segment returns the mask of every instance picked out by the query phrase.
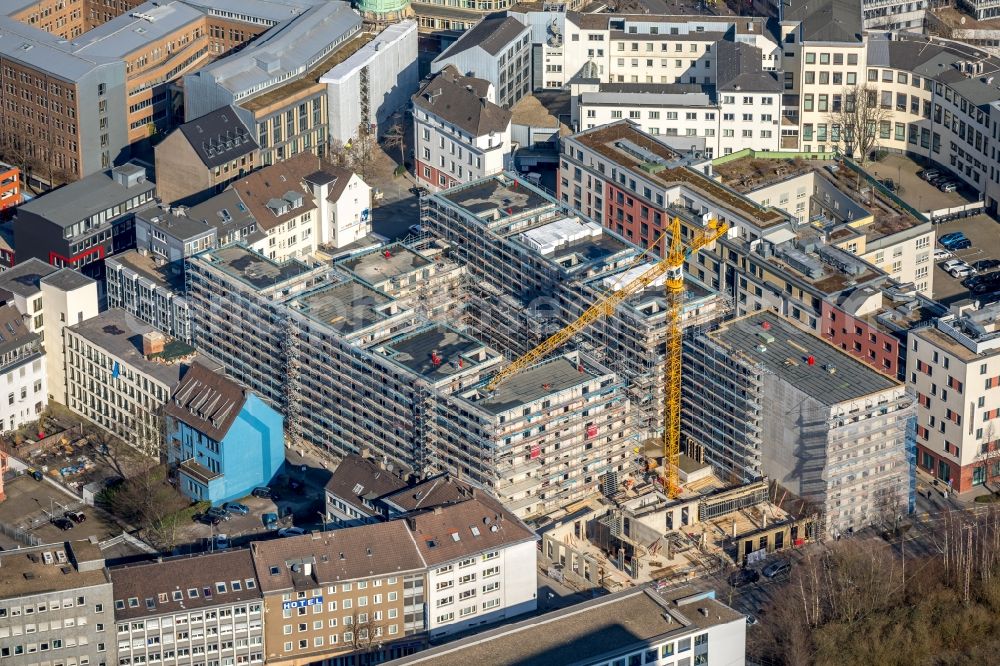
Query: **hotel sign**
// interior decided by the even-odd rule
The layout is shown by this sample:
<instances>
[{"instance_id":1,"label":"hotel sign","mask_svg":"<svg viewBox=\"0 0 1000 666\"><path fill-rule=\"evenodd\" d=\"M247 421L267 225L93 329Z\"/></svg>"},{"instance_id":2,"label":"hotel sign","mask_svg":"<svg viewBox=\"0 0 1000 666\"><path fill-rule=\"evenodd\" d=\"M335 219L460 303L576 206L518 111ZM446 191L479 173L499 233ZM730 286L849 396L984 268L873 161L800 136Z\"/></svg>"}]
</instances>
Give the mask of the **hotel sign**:
<instances>
[{"instance_id":1,"label":"hotel sign","mask_svg":"<svg viewBox=\"0 0 1000 666\"><path fill-rule=\"evenodd\" d=\"M307 599L303 599L283 602L282 607L283 610L302 607L306 607L316 605L323 605L323 597L319 597L314 597Z\"/></svg>"}]
</instances>

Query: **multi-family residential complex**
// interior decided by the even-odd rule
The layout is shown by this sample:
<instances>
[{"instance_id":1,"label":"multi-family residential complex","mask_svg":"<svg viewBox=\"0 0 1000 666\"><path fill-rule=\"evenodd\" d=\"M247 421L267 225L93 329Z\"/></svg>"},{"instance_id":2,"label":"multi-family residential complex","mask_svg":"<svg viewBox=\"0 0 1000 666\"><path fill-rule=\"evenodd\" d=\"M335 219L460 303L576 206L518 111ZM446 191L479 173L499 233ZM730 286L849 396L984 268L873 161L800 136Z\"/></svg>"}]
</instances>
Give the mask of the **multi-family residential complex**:
<instances>
[{"instance_id":1,"label":"multi-family residential complex","mask_svg":"<svg viewBox=\"0 0 1000 666\"><path fill-rule=\"evenodd\" d=\"M993 304L977 310L967 306L956 306L952 313L942 316L932 325L911 331L909 335L906 369L908 383L916 391L917 407L916 439L919 466L960 493L1000 477L1000 338L1000 306Z\"/></svg>"},{"instance_id":2,"label":"multi-family residential complex","mask_svg":"<svg viewBox=\"0 0 1000 666\"><path fill-rule=\"evenodd\" d=\"M180 341L171 339L144 322L121 310L112 309L64 329L65 339L67 406L146 455L158 458L163 440L161 412L190 364L196 360L218 370L218 364L198 355L195 349Z\"/></svg>"},{"instance_id":3,"label":"multi-family residential complex","mask_svg":"<svg viewBox=\"0 0 1000 666\"><path fill-rule=\"evenodd\" d=\"M464 76L453 66L449 65L425 81L413 98L414 172L418 181L434 191L499 173L509 166L511 151L511 112L496 104L493 84L483 79Z\"/></svg>"},{"instance_id":4,"label":"multi-family residential complex","mask_svg":"<svg viewBox=\"0 0 1000 666\"><path fill-rule=\"evenodd\" d=\"M499 175L425 199L424 224L442 239L415 249L396 245L338 262L333 268L272 261L243 247L230 246L196 255L186 264L187 294L194 317L195 345L224 362L231 376L283 410L290 434L343 454L367 450L414 472L456 470L516 506L518 515L528 515L564 504L596 488L601 473L626 465L635 429L654 428L661 411L646 397L663 385L657 357L629 352L654 346L662 331L664 293L653 287L621 307L621 314L585 333L586 348L559 353L490 395L480 386L502 363L501 353L522 354L562 321L569 321L623 279L634 278L639 249L598 225L565 215L557 203L526 182ZM689 284L684 319L705 322L719 313L719 301L702 286ZM542 413L551 421L544 430L535 422ZM641 417L633 417L628 401L638 404ZM243 342L251 336L260 342L251 350Z\"/></svg>"},{"instance_id":5,"label":"multi-family residential complex","mask_svg":"<svg viewBox=\"0 0 1000 666\"><path fill-rule=\"evenodd\" d=\"M488 81L495 92L495 102L505 108L511 108L523 97L531 91L531 48L529 36L530 29L513 17L499 15L483 19L440 54L431 65L432 72L436 73L451 65L459 73Z\"/></svg>"},{"instance_id":6,"label":"multi-family residential complex","mask_svg":"<svg viewBox=\"0 0 1000 666\"><path fill-rule=\"evenodd\" d=\"M5 550L0 554L0 661L13 666L33 666L44 661L57 662L70 666L96 666L112 664L116 662L112 585L100 548L89 540Z\"/></svg>"},{"instance_id":7,"label":"multi-family residential complex","mask_svg":"<svg viewBox=\"0 0 1000 666\"><path fill-rule=\"evenodd\" d=\"M823 527L830 536L889 520L913 510L914 447L907 430L913 411L913 400L902 383L871 368L786 319L768 311L725 322L716 330L685 341L685 376L682 432L704 448L705 458L722 474L742 483L766 476L817 507Z\"/></svg>"},{"instance_id":8,"label":"multi-family residential complex","mask_svg":"<svg viewBox=\"0 0 1000 666\"><path fill-rule=\"evenodd\" d=\"M115 635L110 640L117 642L118 665L123 666L163 662L193 666L211 659L234 664L259 664L264 662L264 616L261 590L250 550L236 550L170 558L113 567L108 570L113 588Z\"/></svg>"}]
</instances>

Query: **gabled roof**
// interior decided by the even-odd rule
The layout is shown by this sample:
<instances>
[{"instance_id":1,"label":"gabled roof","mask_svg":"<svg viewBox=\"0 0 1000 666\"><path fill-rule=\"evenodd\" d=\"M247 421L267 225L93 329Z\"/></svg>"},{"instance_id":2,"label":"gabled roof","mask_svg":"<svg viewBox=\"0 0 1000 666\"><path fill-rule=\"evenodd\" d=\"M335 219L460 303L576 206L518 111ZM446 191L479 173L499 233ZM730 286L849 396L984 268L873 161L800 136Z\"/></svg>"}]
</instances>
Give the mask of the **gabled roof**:
<instances>
[{"instance_id":1,"label":"gabled roof","mask_svg":"<svg viewBox=\"0 0 1000 666\"><path fill-rule=\"evenodd\" d=\"M410 515L407 520L421 554L428 566L432 566L522 542L536 539L535 534L519 520L500 506L496 501L481 492L458 503L445 505Z\"/></svg>"},{"instance_id":2,"label":"gabled roof","mask_svg":"<svg viewBox=\"0 0 1000 666\"><path fill-rule=\"evenodd\" d=\"M267 231L315 207L315 200L310 191L303 184L307 175L315 172L321 165L319 158L307 151L285 160L274 164L252 173L231 185L257 222L260 230ZM301 205L291 208L294 198L300 199Z\"/></svg>"},{"instance_id":3,"label":"gabled roof","mask_svg":"<svg viewBox=\"0 0 1000 666\"><path fill-rule=\"evenodd\" d=\"M472 136L480 136L494 132L504 132L509 127L512 116L511 112L490 101L486 97L489 83L480 79L462 76L455 67L448 65L435 76L426 81L416 95L412 97L414 105L458 127Z\"/></svg>"},{"instance_id":4,"label":"gabled roof","mask_svg":"<svg viewBox=\"0 0 1000 666\"><path fill-rule=\"evenodd\" d=\"M764 71L762 67L762 53L760 49L750 44L741 42L719 41L717 45L717 76L716 87L720 91L767 92L781 93L782 85L774 72Z\"/></svg>"},{"instance_id":5,"label":"gabled roof","mask_svg":"<svg viewBox=\"0 0 1000 666\"><path fill-rule=\"evenodd\" d=\"M113 585L115 604L115 621L173 613L258 599L262 597L249 549L227 551L185 556L111 568L109 572Z\"/></svg>"},{"instance_id":6,"label":"gabled roof","mask_svg":"<svg viewBox=\"0 0 1000 666\"><path fill-rule=\"evenodd\" d=\"M257 150L259 146L247 127L238 116L233 108L227 106L209 113L197 119L182 124L178 129L185 137L204 165L208 168L219 166Z\"/></svg>"},{"instance_id":7,"label":"gabled roof","mask_svg":"<svg viewBox=\"0 0 1000 666\"><path fill-rule=\"evenodd\" d=\"M790 0L784 10L782 22L801 22L802 41L862 43L862 10L860 2L849 0Z\"/></svg>"},{"instance_id":8,"label":"gabled roof","mask_svg":"<svg viewBox=\"0 0 1000 666\"><path fill-rule=\"evenodd\" d=\"M30 343L39 338L38 334L30 332L25 325L23 316L15 304L0 306L0 355L1 355Z\"/></svg>"},{"instance_id":9,"label":"gabled roof","mask_svg":"<svg viewBox=\"0 0 1000 666\"><path fill-rule=\"evenodd\" d=\"M508 47L513 39L514 41L527 27L514 18L500 15L486 17L471 29L462 34L460 38L435 59L444 61L450 57L478 46L491 55L495 56Z\"/></svg>"},{"instance_id":10,"label":"gabled roof","mask_svg":"<svg viewBox=\"0 0 1000 666\"><path fill-rule=\"evenodd\" d=\"M394 575L424 569L424 563L403 519L389 522L251 543L251 550L262 590L266 593L297 588L311 588L377 576Z\"/></svg>"},{"instance_id":11,"label":"gabled roof","mask_svg":"<svg viewBox=\"0 0 1000 666\"><path fill-rule=\"evenodd\" d=\"M165 407L165 413L183 422L217 442L222 441L246 402L247 392L235 382L224 375L196 362L190 368L178 385L171 400Z\"/></svg>"},{"instance_id":12,"label":"gabled roof","mask_svg":"<svg viewBox=\"0 0 1000 666\"><path fill-rule=\"evenodd\" d=\"M362 499L371 499L380 497L406 487L406 482L398 476L382 468L373 461L358 455L348 455L340 462L325 487L326 491L361 510L367 512L372 511L363 505Z\"/></svg>"}]
</instances>

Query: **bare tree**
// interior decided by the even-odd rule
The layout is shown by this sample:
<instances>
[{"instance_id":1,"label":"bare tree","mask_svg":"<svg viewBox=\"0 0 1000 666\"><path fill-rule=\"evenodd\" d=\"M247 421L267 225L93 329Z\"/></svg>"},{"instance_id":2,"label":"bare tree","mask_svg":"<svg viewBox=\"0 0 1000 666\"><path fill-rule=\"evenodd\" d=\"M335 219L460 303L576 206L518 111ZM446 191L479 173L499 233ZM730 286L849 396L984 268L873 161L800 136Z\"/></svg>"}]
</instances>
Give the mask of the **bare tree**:
<instances>
[{"instance_id":1,"label":"bare tree","mask_svg":"<svg viewBox=\"0 0 1000 666\"><path fill-rule=\"evenodd\" d=\"M378 148L376 137L364 123L358 126L357 136L350 141L345 147L347 156L348 166L354 170L365 181L370 181L374 164L375 152Z\"/></svg>"},{"instance_id":2,"label":"bare tree","mask_svg":"<svg viewBox=\"0 0 1000 666\"><path fill-rule=\"evenodd\" d=\"M831 137L843 154L862 163L866 161L878 138L881 124L890 120L892 116L891 108L882 107L879 97L879 91L874 87L867 84L844 88L839 96L836 95L828 119L831 125Z\"/></svg>"},{"instance_id":3,"label":"bare tree","mask_svg":"<svg viewBox=\"0 0 1000 666\"><path fill-rule=\"evenodd\" d=\"M356 612L352 617L352 639L351 644L354 650L358 655L358 663L362 665L380 662L376 654L382 649L384 628L381 623L374 619L374 612Z\"/></svg>"},{"instance_id":4,"label":"bare tree","mask_svg":"<svg viewBox=\"0 0 1000 666\"><path fill-rule=\"evenodd\" d=\"M399 152L399 158L398 162L401 166L405 162L404 152L404 142L405 144L404 128L400 122L395 122L386 132L383 138L383 143L387 149L397 148Z\"/></svg>"}]
</instances>

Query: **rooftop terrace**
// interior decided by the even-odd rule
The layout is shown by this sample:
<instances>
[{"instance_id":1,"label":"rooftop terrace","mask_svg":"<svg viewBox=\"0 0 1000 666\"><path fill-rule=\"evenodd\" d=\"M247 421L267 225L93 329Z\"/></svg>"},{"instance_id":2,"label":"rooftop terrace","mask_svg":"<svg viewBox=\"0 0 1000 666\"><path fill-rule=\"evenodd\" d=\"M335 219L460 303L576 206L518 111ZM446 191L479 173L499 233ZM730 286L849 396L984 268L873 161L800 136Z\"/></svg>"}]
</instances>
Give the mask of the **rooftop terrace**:
<instances>
[{"instance_id":1,"label":"rooftop terrace","mask_svg":"<svg viewBox=\"0 0 1000 666\"><path fill-rule=\"evenodd\" d=\"M505 216L510 217L545 206L556 206L553 202L522 182L505 176L496 177L474 182L467 186L454 188L440 195L446 200L464 209L473 215L486 221Z\"/></svg>"},{"instance_id":2,"label":"rooftop terrace","mask_svg":"<svg viewBox=\"0 0 1000 666\"><path fill-rule=\"evenodd\" d=\"M204 252L197 256L228 274L239 279L258 290L268 289L293 279L311 270L307 265L297 260L290 260L280 263L274 261L241 245L230 245L225 247Z\"/></svg>"},{"instance_id":3,"label":"rooftop terrace","mask_svg":"<svg viewBox=\"0 0 1000 666\"><path fill-rule=\"evenodd\" d=\"M157 286L167 288L181 294L184 290L184 281L182 273L167 264L158 265L152 256L143 255L136 250L132 249L108 258L108 262L117 262L154 282Z\"/></svg>"},{"instance_id":4,"label":"rooftop terrace","mask_svg":"<svg viewBox=\"0 0 1000 666\"><path fill-rule=\"evenodd\" d=\"M582 361L578 362L575 355L567 354L540 363L522 371L500 384L491 395L482 395L476 390L467 396L477 406L491 414L496 415L539 400L558 392L583 384L601 376L589 363Z\"/></svg>"},{"instance_id":5,"label":"rooftop terrace","mask_svg":"<svg viewBox=\"0 0 1000 666\"><path fill-rule=\"evenodd\" d=\"M379 351L392 360L418 375L431 381L438 381L467 370L499 359L498 354L477 340L444 325L436 325L395 339L382 346Z\"/></svg>"},{"instance_id":6,"label":"rooftop terrace","mask_svg":"<svg viewBox=\"0 0 1000 666\"><path fill-rule=\"evenodd\" d=\"M628 123L623 121L576 134L573 139L613 161L629 168L640 175L668 186L681 185L693 188L715 203L733 210L761 228L766 228L786 222L786 215L778 210L763 207L688 167L677 152ZM641 156L632 146L636 146L644 153L653 156L658 162Z\"/></svg>"},{"instance_id":7,"label":"rooftop terrace","mask_svg":"<svg viewBox=\"0 0 1000 666\"><path fill-rule=\"evenodd\" d=\"M774 313L760 312L729 322L708 335L724 346L761 365L770 372L823 404L831 405L846 402L900 386L898 382L885 376L821 339L797 327ZM813 358L813 365L808 362L809 358Z\"/></svg>"},{"instance_id":8,"label":"rooftop terrace","mask_svg":"<svg viewBox=\"0 0 1000 666\"><path fill-rule=\"evenodd\" d=\"M337 265L351 272L360 279L372 285L378 285L386 281L418 271L434 262L400 243L371 252L352 256L346 259L336 262Z\"/></svg>"},{"instance_id":9,"label":"rooftop terrace","mask_svg":"<svg viewBox=\"0 0 1000 666\"><path fill-rule=\"evenodd\" d=\"M390 304L394 300L383 293L354 280L346 281L321 287L297 297L291 303L293 308L343 335L348 335L358 332L383 320L388 316L383 307Z\"/></svg>"}]
</instances>

